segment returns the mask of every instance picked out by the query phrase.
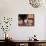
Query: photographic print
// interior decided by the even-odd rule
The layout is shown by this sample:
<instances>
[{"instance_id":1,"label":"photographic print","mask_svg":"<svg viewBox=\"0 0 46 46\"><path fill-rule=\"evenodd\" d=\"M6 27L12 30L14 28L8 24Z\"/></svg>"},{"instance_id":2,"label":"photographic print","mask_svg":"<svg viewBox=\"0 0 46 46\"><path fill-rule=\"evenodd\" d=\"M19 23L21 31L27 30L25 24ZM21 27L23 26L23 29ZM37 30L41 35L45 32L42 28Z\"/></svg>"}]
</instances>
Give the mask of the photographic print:
<instances>
[{"instance_id":1,"label":"photographic print","mask_svg":"<svg viewBox=\"0 0 46 46\"><path fill-rule=\"evenodd\" d=\"M19 14L18 17L18 26L34 26L34 14Z\"/></svg>"}]
</instances>

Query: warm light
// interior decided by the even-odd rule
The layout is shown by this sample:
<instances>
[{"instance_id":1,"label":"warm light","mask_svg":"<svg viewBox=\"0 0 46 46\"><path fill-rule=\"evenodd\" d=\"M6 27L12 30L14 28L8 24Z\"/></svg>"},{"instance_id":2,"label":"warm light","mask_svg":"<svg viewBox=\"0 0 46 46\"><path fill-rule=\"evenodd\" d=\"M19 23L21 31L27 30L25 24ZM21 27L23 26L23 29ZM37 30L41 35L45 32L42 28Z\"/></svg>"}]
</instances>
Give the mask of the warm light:
<instances>
[{"instance_id":1,"label":"warm light","mask_svg":"<svg viewBox=\"0 0 46 46\"><path fill-rule=\"evenodd\" d=\"M6 34L6 37L8 37L8 34Z\"/></svg>"}]
</instances>

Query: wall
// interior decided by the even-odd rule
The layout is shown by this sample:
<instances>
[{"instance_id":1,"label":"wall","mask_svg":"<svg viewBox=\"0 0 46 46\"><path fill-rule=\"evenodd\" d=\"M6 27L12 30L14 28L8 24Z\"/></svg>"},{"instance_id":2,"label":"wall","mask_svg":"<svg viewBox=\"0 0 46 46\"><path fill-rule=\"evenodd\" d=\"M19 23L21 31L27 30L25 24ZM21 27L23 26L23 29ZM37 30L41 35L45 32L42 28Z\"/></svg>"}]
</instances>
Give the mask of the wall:
<instances>
[{"instance_id":1,"label":"wall","mask_svg":"<svg viewBox=\"0 0 46 46\"><path fill-rule=\"evenodd\" d=\"M12 22L13 20L12 25L10 31L7 32L11 35L12 35L11 38L12 36L15 40L16 37L16 40L26 40L30 38L28 37L32 37L35 33L37 35L37 39L42 40L46 40L45 37L45 33L46 35L45 30L45 20L46 10L46 6L44 5L45 6L38 8L34 8L30 6L32 5L30 5L28 0L0 0L0 20L2 16L3 18L4 16L8 17L12 17L13 18ZM35 26L33 27L18 27L18 23L17 25L18 21L17 22L18 18L18 14L26 14L27 13L28 14L33 13L31 14L35 14ZM1 34L0 39L4 39L5 38L1 36L4 34L3 31L0 31L0 36ZM2 35L2 33L3 33L3 34Z\"/></svg>"}]
</instances>

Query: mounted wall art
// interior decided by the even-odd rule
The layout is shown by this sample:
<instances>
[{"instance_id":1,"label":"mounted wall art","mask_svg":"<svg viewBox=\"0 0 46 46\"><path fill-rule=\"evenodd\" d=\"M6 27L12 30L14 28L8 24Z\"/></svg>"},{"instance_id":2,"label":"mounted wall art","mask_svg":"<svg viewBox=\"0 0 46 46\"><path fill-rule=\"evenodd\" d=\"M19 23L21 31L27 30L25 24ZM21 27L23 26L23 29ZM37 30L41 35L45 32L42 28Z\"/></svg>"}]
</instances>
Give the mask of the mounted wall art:
<instances>
[{"instance_id":1,"label":"mounted wall art","mask_svg":"<svg viewBox=\"0 0 46 46\"><path fill-rule=\"evenodd\" d=\"M19 14L18 17L18 26L34 26L34 14Z\"/></svg>"},{"instance_id":2,"label":"mounted wall art","mask_svg":"<svg viewBox=\"0 0 46 46\"><path fill-rule=\"evenodd\" d=\"M10 28L12 24L12 18L10 17L1 17L4 19L0 20L0 29L4 32L5 38L6 40L7 35L7 31L10 31Z\"/></svg>"},{"instance_id":3,"label":"mounted wall art","mask_svg":"<svg viewBox=\"0 0 46 46\"><path fill-rule=\"evenodd\" d=\"M43 5L44 1L42 0L29 0L30 5L34 8L37 8Z\"/></svg>"}]
</instances>

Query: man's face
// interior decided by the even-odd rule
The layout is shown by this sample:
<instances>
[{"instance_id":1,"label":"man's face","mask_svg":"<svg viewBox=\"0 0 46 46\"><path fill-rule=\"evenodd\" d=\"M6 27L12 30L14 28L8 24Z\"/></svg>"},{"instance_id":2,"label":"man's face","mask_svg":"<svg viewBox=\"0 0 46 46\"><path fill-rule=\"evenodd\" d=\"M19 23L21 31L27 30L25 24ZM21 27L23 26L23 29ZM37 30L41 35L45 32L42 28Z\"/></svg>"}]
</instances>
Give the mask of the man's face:
<instances>
[{"instance_id":1,"label":"man's face","mask_svg":"<svg viewBox=\"0 0 46 46\"><path fill-rule=\"evenodd\" d=\"M18 24L23 24L23 20L19 20Z\"/></svg>"},{"instance_id":2,"label":"man's face","mask_svg":"<svg viewBox=\"0 0 46 46\"><path fill-rule=\"evenodd\" d=\"M31 26L34 22L34 16L32 15L28 15L27 20L29 26Z\"/></svg>"}]
</instances>

